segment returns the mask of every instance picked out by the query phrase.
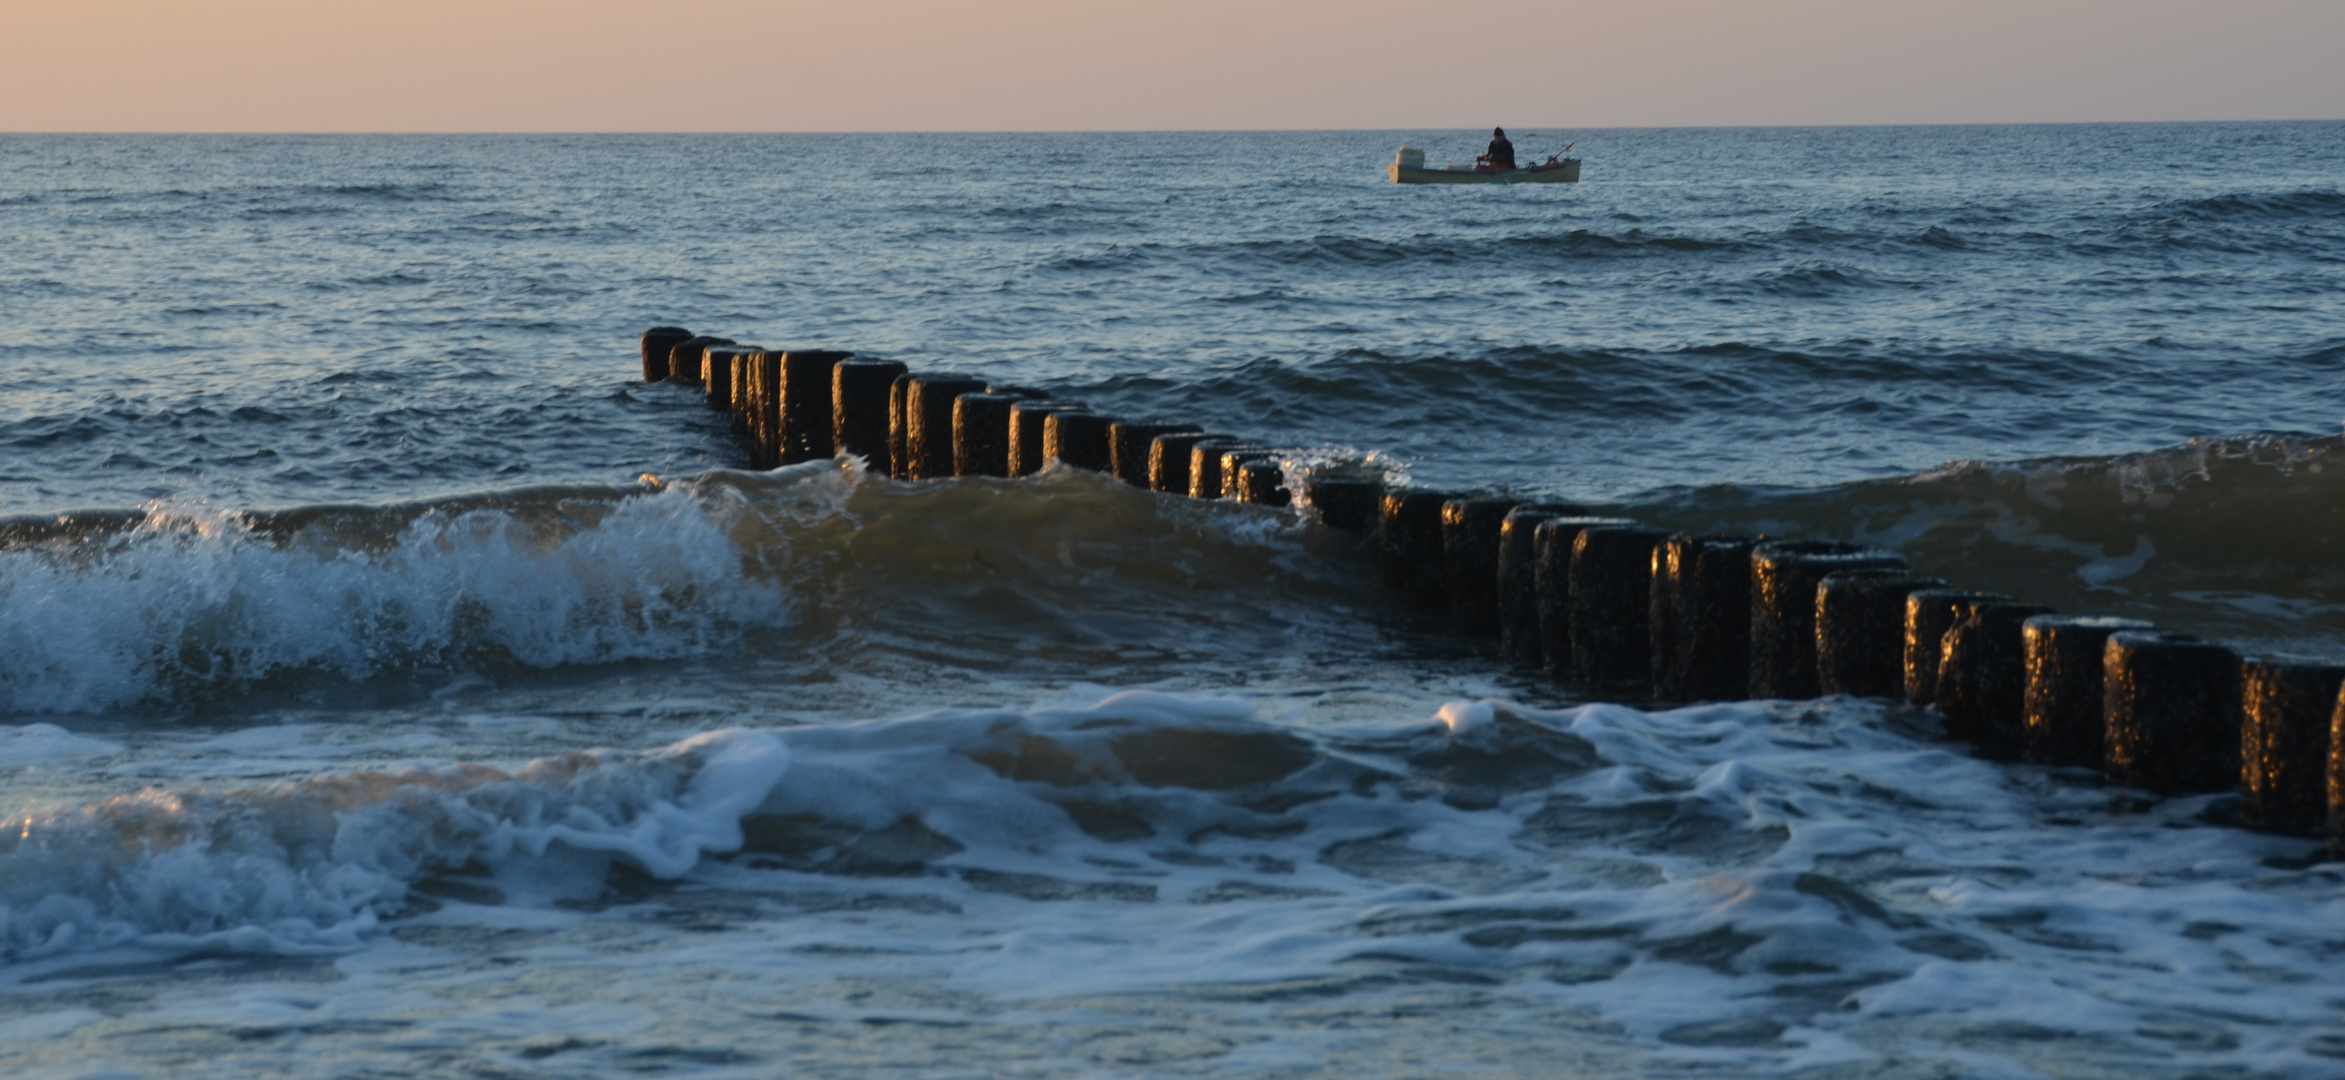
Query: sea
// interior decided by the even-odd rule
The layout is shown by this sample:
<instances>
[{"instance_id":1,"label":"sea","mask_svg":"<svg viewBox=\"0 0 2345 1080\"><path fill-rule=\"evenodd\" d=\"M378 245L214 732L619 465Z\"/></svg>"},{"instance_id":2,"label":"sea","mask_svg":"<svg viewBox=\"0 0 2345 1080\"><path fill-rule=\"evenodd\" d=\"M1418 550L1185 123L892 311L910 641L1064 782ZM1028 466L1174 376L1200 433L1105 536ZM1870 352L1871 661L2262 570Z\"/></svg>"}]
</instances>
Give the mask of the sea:
<instances>
[{"instance_id":1,"label":"sea","mask_svg":"<svg viewBox=\"0 0 2345 1080\"><path fill-rule=\"evenodd\" d=\"M1189 421L1296 452L1368 460L1397 483L1571 502L1672 529L1850 541L1898 550L1923 572L2083 614L2135 615L2254 654L2345 660L2345 123L1516 131L1522 154L1582 158L1577 185L1394 186L1383 171L1401 145L1471 161L1478 131L660 136L0 136L0 1074L12 1077L2345 1077L2345 871L2312 839L2241 830L2232 796L2157 799L2084 771L1981 760L1920 709L1866 699L1689 703L1592 700L1395 599L1360 539L1290 508L1190 501L1059 466L1032 478L896 482L851 457L760 471L696 390L642 380L636 336L663 323L776 348L830 348L1031 387L1123 417Z\"/></svg>"}]
</instances>

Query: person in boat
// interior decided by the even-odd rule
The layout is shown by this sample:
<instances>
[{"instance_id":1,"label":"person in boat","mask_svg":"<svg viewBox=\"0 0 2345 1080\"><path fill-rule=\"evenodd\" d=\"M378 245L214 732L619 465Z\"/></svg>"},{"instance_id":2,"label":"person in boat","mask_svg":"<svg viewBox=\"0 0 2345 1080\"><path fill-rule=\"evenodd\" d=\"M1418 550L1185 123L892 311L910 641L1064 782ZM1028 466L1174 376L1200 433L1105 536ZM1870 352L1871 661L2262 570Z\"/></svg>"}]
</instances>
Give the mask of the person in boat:
<instances>
[{"instance_id":1,"label":"person in boat","mask_svg":"<svg viewBox=\"0 0 2345 1080\"><path fill-rule=\"evenodd\" d=\"M1513 169L1517 167L1513 145L1507 138L1502 128L1494 128L1492 141L1483 160L1494 170Z\"/></svg>"}]
</instances>

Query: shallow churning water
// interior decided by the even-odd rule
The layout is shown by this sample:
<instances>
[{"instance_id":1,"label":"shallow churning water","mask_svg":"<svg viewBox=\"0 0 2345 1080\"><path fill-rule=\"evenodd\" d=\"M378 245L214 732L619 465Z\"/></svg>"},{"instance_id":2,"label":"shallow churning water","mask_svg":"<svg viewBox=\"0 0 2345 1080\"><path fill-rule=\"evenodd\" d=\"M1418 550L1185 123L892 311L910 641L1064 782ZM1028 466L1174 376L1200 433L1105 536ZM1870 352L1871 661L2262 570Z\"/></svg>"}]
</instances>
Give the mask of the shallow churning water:
<instances>
[{"instance_id":1,"label":"shallow churning water","mask_svg":"<svg viewBox=\"0 0 2345 1080\"><path fill-rule=\"evenodd\" d=\"M639 383L634 335L662 322L767 345L843 348L1300 447L1373 452L1422 483L1565 497L1666 526L1857 540L1901 549L1921 570L2081 612L2139 615L2255 650L2345 657L2345 472L2345 124L1517 132L1539 157L1575 140L1586 180L1573 186L1412 188L1382 182L1394 147L1470 157L1470 133L474 138L0 137L0 814L0 1072L298 1074L2335 1076L2345 1065L2345 879L2306 842L2239 831L2223 797L2155 801L2080 773L1973 760L1926 713L1846 698L1647 710L1578 701L1394 603L1356 541L1280 510L1171 501L1083 474L898 485L836 462L751 474L723 424L687 388Z\"/></svg>"}]
</instances>

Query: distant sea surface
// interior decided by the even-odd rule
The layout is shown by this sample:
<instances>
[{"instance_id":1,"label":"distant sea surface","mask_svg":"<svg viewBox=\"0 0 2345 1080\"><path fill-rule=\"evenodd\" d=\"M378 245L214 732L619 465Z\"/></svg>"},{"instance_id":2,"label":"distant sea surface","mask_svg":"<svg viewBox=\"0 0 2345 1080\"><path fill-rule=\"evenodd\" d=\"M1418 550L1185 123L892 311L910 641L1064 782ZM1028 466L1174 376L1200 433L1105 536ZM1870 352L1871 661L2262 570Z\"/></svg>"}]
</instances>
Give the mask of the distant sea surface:
<instances>
[{"instance_id":1,"label":"distant sea surface","mask_svg":"<svg viewBox=\"0 0 2345 1080\"><path fill-rule=\"evenodd\" d=\"M830 461L759 474L693 390L641 381L635 335L662 323L774 347L834 348L1041 388L1119 415L1192 421L1288 448L1366 454L1415 484L1568 500L1672 528L1853 540L1901 550L1919 570L2083 613L2131 614L2257 653L2345 660L2345 123L1513 132L1522 155L1583 158L1578 185L1397 187L1381 171L1402 144L1465 162L1479 132L857 136L437 137L0 136L0 812L0 1072L29 1075L840 1075L2333 1076L2345 1068L2345 877L2306 840L2239 831L2227 797L2155 801L2080 773L1975 760L1919 712L1856 699L1644 708L1588 703L1392 600L1357 541L1284 511L1166 499L1082 473L900 485Z\"/></svg>"}]
</instances>

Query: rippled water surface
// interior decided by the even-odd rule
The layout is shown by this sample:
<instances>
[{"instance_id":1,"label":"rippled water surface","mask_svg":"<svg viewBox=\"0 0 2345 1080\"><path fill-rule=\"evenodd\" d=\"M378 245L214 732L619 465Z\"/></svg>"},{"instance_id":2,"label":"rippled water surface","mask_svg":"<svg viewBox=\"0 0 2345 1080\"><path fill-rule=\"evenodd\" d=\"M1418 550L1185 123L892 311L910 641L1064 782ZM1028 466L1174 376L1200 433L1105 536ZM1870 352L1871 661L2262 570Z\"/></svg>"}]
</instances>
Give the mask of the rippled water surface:
<instances>
[{"instance_id":1,"label":"rippled water surface","mask_svg":"<svg viewBox=\"0 0 2345 1080\"><path fill-rule=\"evenodd\" d=\"M1465 160L1473 133L358 138L0 137L0 814L0 1073L251 1075L1329 1075L2332 1076L2345 1067L2345 881L2309 840L2241 832L2226 797L2155 800L2079 773L1974 760L1922 710L1848 699L1638 709L1585 702L1391 598L1357 540L1278 509L1169 500L1086 474L899 485L829 461L759 475L692 390L640 381L635 335L668 322L767 346L829 347L1036 386L1122 415L1191 420L1286 447L1374 452L1421 484L1563 497L1666 526L1855 540L1899 549L1921 570L2083 613L2135 614L2253 651L2344 657L2345 123L1516 133L1526 154L1577 143L1579 185L1400 188L1380 172L1401 143Z\"/></svg>"},{"instance_id":2,"label":"rippled water surface","mask_svg":"<svg viewBox=\"0 0 2345 1080\"><path fill-rule=\"evenodd\" d=\"M1576 135L1587 181L1577 185L1418 188L1385 184L1379 169L1400 141L1466 157L1473 143L1457 133L581 138L10 138L0 141L1 364L10 388L0 426L11 455L0 496L16 512L192 497L237 506L413 498L528 481L609 481L735 460L725 442L663 413L670 399L616 382L635 332L668 321L767 345L819 344L1046 384L1110 405L1401 452L1444 481L1509 482L1618 496L1668 484L1829 482L1915 471L1947 461L2138 451L2202 436L2334 433L2345 416L2331 394L2345 359L2338 307L2345 129L2333 124L1602 132Z\"/></svg>"}]
</instances>

